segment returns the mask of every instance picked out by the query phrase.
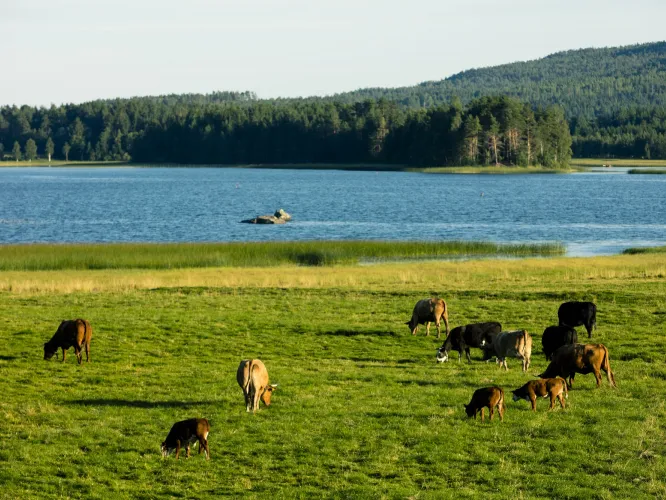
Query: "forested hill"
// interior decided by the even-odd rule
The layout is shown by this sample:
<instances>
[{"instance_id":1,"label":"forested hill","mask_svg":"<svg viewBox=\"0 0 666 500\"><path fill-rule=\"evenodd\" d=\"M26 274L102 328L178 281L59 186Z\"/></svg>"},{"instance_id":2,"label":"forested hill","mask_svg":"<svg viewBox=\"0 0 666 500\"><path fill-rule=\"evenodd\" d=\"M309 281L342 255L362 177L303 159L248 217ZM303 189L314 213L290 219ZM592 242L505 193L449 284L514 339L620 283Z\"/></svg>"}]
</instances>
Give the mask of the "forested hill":
<instances>
[{"instance_id":1,"label":"forested hill","mask_svg":"<svg viewBox=\"0 0 666 500\"><path fill-rule=\"evenodd\" d=\"M573 50L554 54L537 60L464 71L443 80L426 82L411 87L393 88L369 88L330 96L331 100L343 102L355 102L360 100L385 98L408 107L427 107L450 102L455 95L466 103L481 96L492 95L506 95L516 97L537 107L557 104L563 107L567 116L592 118L624 108L666 106L666 41L623 47Z\"/></svg>"}]
</instances>

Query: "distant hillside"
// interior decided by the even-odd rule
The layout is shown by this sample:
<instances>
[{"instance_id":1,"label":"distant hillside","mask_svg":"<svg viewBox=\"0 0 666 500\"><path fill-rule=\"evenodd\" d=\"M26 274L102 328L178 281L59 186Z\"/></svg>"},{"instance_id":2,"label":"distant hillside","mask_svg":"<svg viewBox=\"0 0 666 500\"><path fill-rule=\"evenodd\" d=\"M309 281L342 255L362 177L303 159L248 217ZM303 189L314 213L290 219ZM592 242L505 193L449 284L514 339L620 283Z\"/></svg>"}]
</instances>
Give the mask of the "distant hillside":
<instances>
[{"instance_id":1,"label":"distant hillside","mask_svg":"<svg viewBox=\"0 0 666 500\"><path fill-rule=\"evenodd\" d=\"M509 95L536 106L557 104L563 107L568 117L592 117L608 114L620 108L666 106L666 41L623 47L573 50L554 54L537 60L464 71L443 80L426 82L411 87L391 88L370 88L334 95L329 100L345 102L384 98L408 107L427 107L450 102L455 95L465 103L482 96L493 95Z\"/></svg>"}]
</instances>

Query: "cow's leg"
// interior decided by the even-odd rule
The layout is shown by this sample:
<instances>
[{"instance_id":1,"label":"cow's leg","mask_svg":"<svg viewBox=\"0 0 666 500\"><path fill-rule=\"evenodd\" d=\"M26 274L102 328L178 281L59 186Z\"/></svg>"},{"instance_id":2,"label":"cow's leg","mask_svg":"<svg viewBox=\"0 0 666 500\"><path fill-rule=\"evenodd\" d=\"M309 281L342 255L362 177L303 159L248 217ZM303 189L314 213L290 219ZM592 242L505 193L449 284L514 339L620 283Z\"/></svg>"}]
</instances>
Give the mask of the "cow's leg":
<instances>
[{"instance_id":1,"label":"cow's leg","mask_svg":"<svg viewBox=\"0 0 666 500\"><path fill-rule=\"evenodd\" d=\"M558 396L559 401L562 408L563 409L565 408L565 404L563 395L561 392ZM554 406L554 401L553 403L553 408Z\"/></svg>"},{"instance_id":2,"label":"cow's leg","mask_svg":"<svg viewBox=\"0 0 666 500\"><path fill-rule=\"evenodd\" d=\"M531 395L530 393L530 398L532 409L532 411L536 412L536 406L537 408L536 401L536 395Z\"/></svg>"},{"instance_id":3,"label":"cow's leg","mask_svg":"<svg viewBox=\"0 0 666 500\"><path fill-rule=\"evenodd\" d=\"M504 408L503 402L500 402L498 405L498 410L500 418L500 421L503 422Z\"/></svg>"},{"instance_id":4,"label":"cow's leg","mask_svg":"<svg viewBox=\"0 0 666 500\"><path fill-rule=\"evenodd\" d=\"M588 334L588 338L591 338L592 328L592 324L588 322L588 323L585 324L585 328L586 328Z\"/></svg>"},{"instance_id":5,"label":"cow's leg","mask_svg":"<svg viewBox=\"0 0 666 500\"><path fill-rule=\"evenodd\" d=\"M553 410L555 407L555 402L559 395L557 397L554 392L551 392L550 395L550 403L549 410Z\"/></svg>"},{"instance_id":6,"label":"cow's leg","mask_svg":"<svg viewBox=\"0 0 666 500\"><path fill-rule=\"evenodd\" d=\"M179 440L177 440L176 445L176 459L179 459L179 454L181 447L181 441Z\"/></svg>"},{"instance_id":7,"label":"cow's leg","mask_svg":"<svg viewBox=\"0 0 666 500\"><path fill-rule=\"evenodd\" d=\"M571 389L573 388L573 384L575 376L575 372L571 372L569 376L569 387L567 388Z\"/></svg>"},{"instance_id":8,"label":"cow's leg","mask_svg":"<svg viewBox=\"0 0 666 500\"><path fill-rule=\"evenodd\" d=\"M88 341L85 345L86 361L87 363L90 362L90 344Z\"/></svg>"},{"instance_id":9,"label":"cow's leg","mask_svg":"<svg viewBox=\"0 0 666 500\"><path fill-rule=\"evenodd\" d=\"M492 406L489 406L490 420L491 421L493 420L494 414L494 405L490 405Z\"/></svg>"},{"instance_id":10,"label":"cow's leg","mask_svg":"<svg viewBox=\"0 0 666 500\"><path fill-rule=\"evenodd\" d=\"M597 388L600 387L602 379L600 371L596 370L595 369L594 374L596 381Z\"/></svg>"},{"instance_id":11,"label":"cow's leg","mask_svg":"<svg viewBox=\"0 0 666 500\"><path fill-rule=\"evenodd\" d=\"M62 357L62 361L64 364L66 357L66 350L63 346L62 351L63 355Z\"/></svg>"},{"instance_id":12,"label":"cow's leg","mask_svg":"<svg viewBox=\"0 0 666 500\"><path fill-rule=\"evenodd\" d=\"M446 334L446 336L448 336L450 332L449 325L448 317L448 313L445 312L443 316L442 315L442 319L444 319Z\"/></svg>"},{"instance_id":13,"label":"cow's leg","mask_svg":"<svg viewBox=\"0 0 666 500\"><path fill-rule=\"evenodd\" d=\"M465 352L468 363L472 364L471 363L471 357L470 350L469 346L465 346Z\"/></svg>"},{"instance_id":14,"label":"cow's leg","mask_svg":"<svg viewBox=\"0 0 666 500\"><path fill-rule=\"evenodd\" d=\"M502 364L506 371L508 371L508 367L506 358L503 358L502 360Z\"/></svg>"},{"instance_id":15,"label":"cow's leg","mask_svg":"<svg viewBox=\"0 0 666 500\"><path fill-rule=\"evenodd\" d=\"M481 410L481 418L482 422L484 422L485 416L485 407L482 407Z\"/></svg>"},{"instance_id":16,"label":"cow's leg","mask_svg":"<svg viewBox=\"0 0 666 500\"><path fill-rule=\"evenodd\" d=\"M75 344L74 348L76 359L77 357L78 364L81 364L82 362L82 355L81 346L76 344Z\"/></svg>"},{"instance_id":17,"label":"cow's leg","mask_svg":"<svg viewBox=\"0 0 666 500\"><path fill-rule=\"evenodd\" d=\"M203 440L200 440L199 451L199 453L201 453L201 449L203 445L203 447L205 452L206 459L208 460L210 459L210 455L209 450L207 439L204 438Z\"/></svg>"},{"instance_id":18,"label":"cow's leg","mask_svg":"<svg viewBox=\"0 0 666 500\"><path fill-rule=\"evenodd\" d=\"M437 338L440 339L441 333L440 321L438 318L435 323L437 331Z\"/></svg>"},{"instance_id":19,"label":"cow's leg","mask_svg":"<svg viewBox=\"0 0 666 500\"><path fill-rule=\"evenodd\" d=\"M425 323L426 327L426 336L429 336L429 330L430 322L427 322Z\"/></svg>"},{"instance_id":20,"label":"cow's leg","mask_svg":"<svg viewBox=\"0 0 666 500\"><path fill-rule=\"evenodd\" d=\"M186 458L190 458L190 443L191 442L187 441L186 448Z\"/></svg>"},{"instance_id":21,"label":"cow's leg","mask_svg":"<svg viewBox=\"0 0 666 500\"><path fill-rule=\"evenodd\" d=\"M259 408L259 404L260 398L263 393L265 389L264 387L259 387L259 390L255 390L254 392L253 403L253 411L256 412Z\"/></svg>"}]
</instances>

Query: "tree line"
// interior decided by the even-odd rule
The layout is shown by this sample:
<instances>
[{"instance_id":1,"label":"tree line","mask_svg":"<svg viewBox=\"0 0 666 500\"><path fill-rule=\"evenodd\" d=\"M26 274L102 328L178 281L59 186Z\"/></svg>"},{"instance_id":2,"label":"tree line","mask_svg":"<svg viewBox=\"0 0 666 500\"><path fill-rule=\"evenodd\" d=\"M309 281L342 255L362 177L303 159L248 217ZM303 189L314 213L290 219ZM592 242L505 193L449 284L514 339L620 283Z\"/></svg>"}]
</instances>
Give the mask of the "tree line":
<instances>
[{"instance_id":1,"label":"tree line","mask_svg":"<svg viewBox=\"0 0 666 500\"><path fill-rule=\"evenodd\" d=\"M0 107L0 153L7 159L49 157L60 159L96 161L113 160L159 163L227 164L272 163L383 163L413 165L566 165L571 156L572 139L562 110L554 106L535 110L529 105L505 96L484 97L463 105L459 99L428 109L408 109L385 99L348 103L316 101L302 101L277 104L255 100L251 94L221 93L209 102L194 95L189 98L139 98L102 101L46 108L18 107Z\"/></svg>"}]
</instances>

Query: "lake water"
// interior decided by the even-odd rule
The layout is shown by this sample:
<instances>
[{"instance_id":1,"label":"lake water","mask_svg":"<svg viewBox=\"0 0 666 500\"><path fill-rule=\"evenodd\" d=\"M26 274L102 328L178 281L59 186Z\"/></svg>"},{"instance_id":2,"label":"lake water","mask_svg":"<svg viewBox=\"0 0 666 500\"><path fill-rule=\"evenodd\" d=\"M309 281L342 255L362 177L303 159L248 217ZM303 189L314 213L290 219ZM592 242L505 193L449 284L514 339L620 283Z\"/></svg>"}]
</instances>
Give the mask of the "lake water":
<instances>
[{"instance_id":1,"label":"lake water","mask_svg":"<svg viewBox=\"0 0 666 500\"><path fill-rule=\"evenodd\" d=\"M148 242L368 239L395 240L484 240L502 242L563 242L570 256L614 254L630 246L666 245L666 176L589 173L553 175L441 175L395 172L370 172L220 168L76 168L0 168L0 243L59 242ZM293 215L293 221L282 226L239 224L242 219L270 213L281 207Z\"/></svg>"}]
</instances>

